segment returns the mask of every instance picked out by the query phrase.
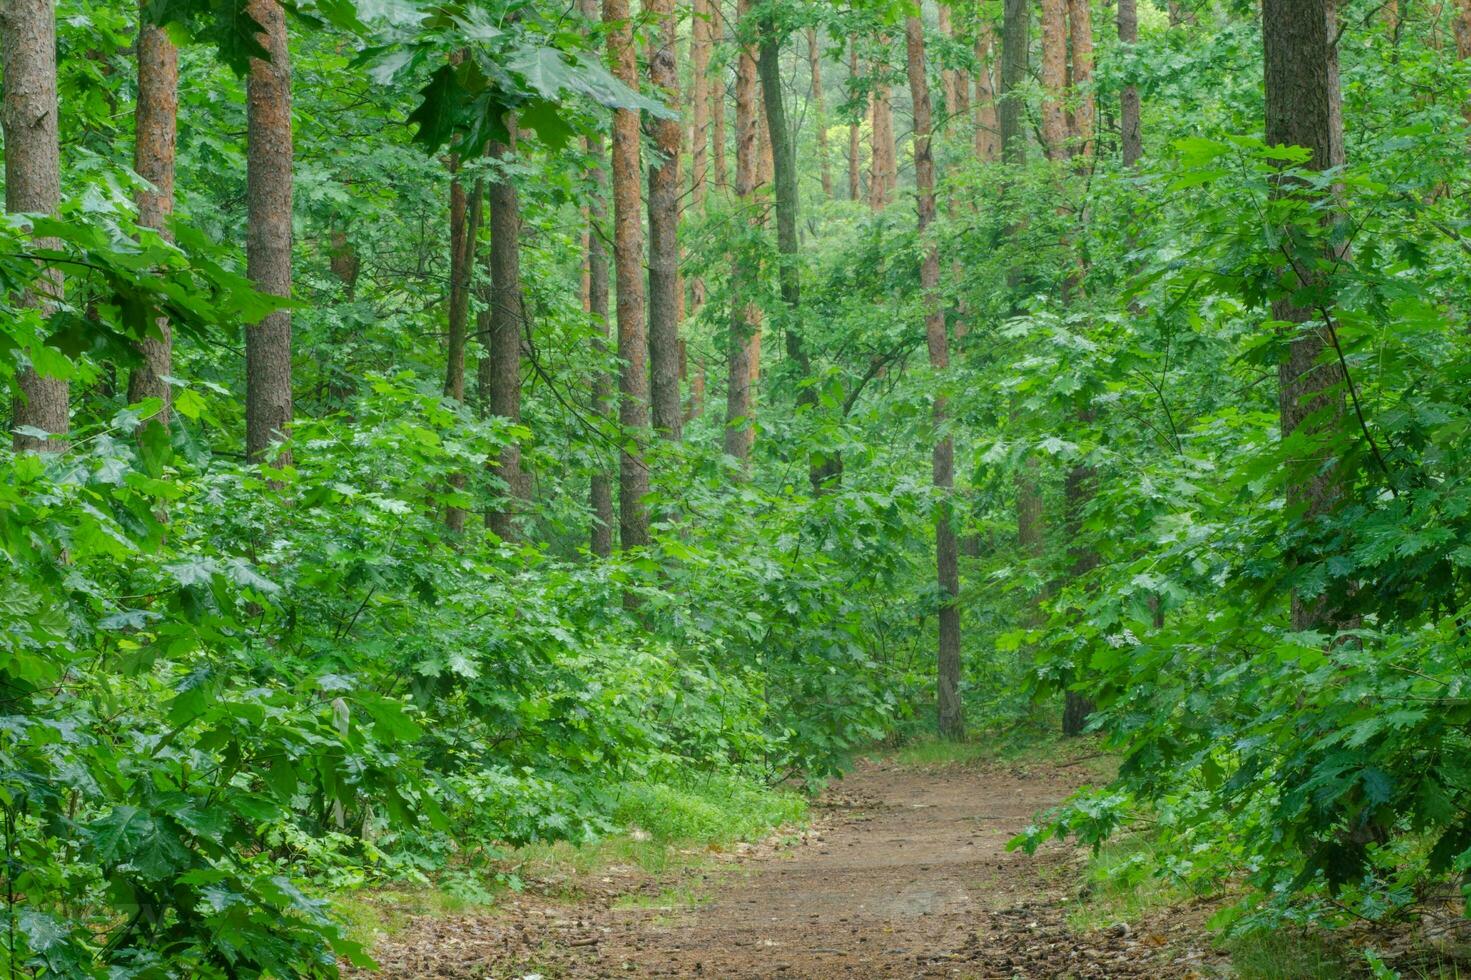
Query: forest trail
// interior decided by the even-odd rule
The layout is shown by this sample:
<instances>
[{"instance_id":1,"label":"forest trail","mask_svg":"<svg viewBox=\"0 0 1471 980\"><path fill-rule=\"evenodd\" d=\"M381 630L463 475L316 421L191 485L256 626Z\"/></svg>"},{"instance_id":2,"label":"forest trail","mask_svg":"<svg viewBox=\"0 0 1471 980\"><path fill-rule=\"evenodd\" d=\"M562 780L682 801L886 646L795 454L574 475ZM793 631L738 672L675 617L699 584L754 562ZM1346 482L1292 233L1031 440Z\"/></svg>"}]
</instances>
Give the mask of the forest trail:
<instances>
[{"instance_id":1,"label":"forest trail","mask_svg":"<svg viewBox=\"0 0 1471 980\"><path fill-rule=\"evenodd\" d=\"M1176 911L1152 923L1077 933L1068 925L1067 912L1080 887L1081 853L1058 845L1031 857L1005 848L1037 811L1060 801L1091 775L1081 762L917 768L867 760L825 794L814 810L813 827L795 843L754 847L725 867L634 886L603 877L606 893L584 893L571 904L525 895L499 911L478 916L420 917L374 951L386 975L404 977L584 978L621 976L737 978L1060 977L1210 976L1215 958L1197 916Z\"/></svg>"}]
</instances>

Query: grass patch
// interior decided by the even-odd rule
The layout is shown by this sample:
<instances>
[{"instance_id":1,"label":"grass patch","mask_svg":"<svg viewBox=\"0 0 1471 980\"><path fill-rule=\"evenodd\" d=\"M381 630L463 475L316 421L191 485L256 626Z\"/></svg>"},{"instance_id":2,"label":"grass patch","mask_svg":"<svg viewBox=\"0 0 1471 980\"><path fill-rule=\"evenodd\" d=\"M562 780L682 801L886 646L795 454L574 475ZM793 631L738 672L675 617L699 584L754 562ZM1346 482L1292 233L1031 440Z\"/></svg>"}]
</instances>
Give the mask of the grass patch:
<instances>
[{"instance_id":1,"label":"grass patch","mask_svg":"<svg viewBox=\"0 0 1471 980\"><path fill-rule=\"evenodd\" d=\"M1053 728L1027 723L996 732L981 733L963 741L944 740L931 735L909 740L896 748L881 750L884 757L899 765L923 768L963 767L994 763L1025 765L1083 766L1079 775L1101 779L1111 778L1116 764L1115 757L1103 751L1097 738L1089 736L1065 738Z\"/></svg>"},{"instance_id":2,"label":"grass patch","mask_svg":"<svg viewBox=\"0 0 1471 980\"><path fill-rule=\"evenodd\" d=\"M1105 928L1121 922L1134 923L1147 912L1180 904L1192 897L1190 890L1155 874L1160 862L1154 844L1146 834L1120 835L1105 843L1089 862L1084 883L1084 896L1069 916L1070 925L1081 931Z\"/></svg>"},{"instance_id":3,"label":"grass patch","mask_svg":"<svg viewBox=\"0 0 1471 980\"><path fill-rule=\"evenodd\" d=\"M737 774L694 774L664 782L634 782L613 790L611 819L625 832L578 845L567 841L529 844L505 851L500 859L484 869L457 868L444 873L433 886L383 888L336 896L333 903L354 939L370 945L375 935L398 935L413 916L460 914L493 906L509 887L508 881L525 879L566 900L577 900L587 878L628 877L630 887L646 879L714 865L712 853L740 842L760 839L779 826L804 822L807 810L807 799L792 791L773 789ZM629 894L625 908L691 908L705 900L690 885L672 885L655 895Z\"/></svg>"}]
</instances>

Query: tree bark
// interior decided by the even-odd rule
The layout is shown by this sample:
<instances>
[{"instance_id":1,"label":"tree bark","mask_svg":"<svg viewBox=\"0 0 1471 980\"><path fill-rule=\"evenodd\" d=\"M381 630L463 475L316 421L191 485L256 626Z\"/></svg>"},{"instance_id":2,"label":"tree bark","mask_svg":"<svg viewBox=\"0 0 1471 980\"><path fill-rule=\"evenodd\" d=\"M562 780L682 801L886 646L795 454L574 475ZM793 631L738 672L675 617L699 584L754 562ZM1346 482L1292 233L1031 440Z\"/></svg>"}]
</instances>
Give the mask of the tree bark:
<instances>
[{"instance_id":1,"label":"tree bark","mask_svg":"<svg viewBox=\"0 0 1471 980\"><path fill-rule=\"evenodd\" d=\"M1082 543L1084 535L1084 512L1094 493L1095 469L1085 463L1080 462L1070 467L1065 479L1064 496L1066 504L1066 530L1071 560L1069 574L1075 580L1088 574L1098 565L1099 557L1095 550ZM1095 707L1091 699L1074 690L1066 690L1064 698L1062 733L1068 737L1082 734ZM1094 420L1091 410L1083 410L1076 415L1080 425L1090 425Z\"/></svg>"},{"instance_id":2,"label":"tree bark","mask_svg":"<svg viewBox=\"0 0 1471 980\"><path fill-rule=\"evenodd\" d=\"M961 667L960 659L959 584L957 543L953 523L954 443L946 428L948 415L945 397L936 396L933 407L935 442L932 452L933 481L939 498L935 513L937 582L939 594L937 676L937 720L940 736L957 740L964 735L964 712L959 690ZM937 244L929 236L936 217L935 172L932 147L933 129L931 100L926 73L923 26L918 16L906 18L907 63L914 118L914 161L919 233L924 249L920 270L920 285L924 297L926 338L931 367L940 376L949 368L948 340L940 293L940 268Z\"/></svg>"},{"instance_id":3,"label":"tree bark","mask_svg":"<svg viewBox=\"0 0 1471 980\"><path fill-rule=\"evenodd\" d=\"M691 94L692 122L691 145L691 200L695 211L703 213L706 201L708 180L711 112L711 87L709 79L711 52L711 0L693 0L690 50L692 67Z\"/></svg>"},{"instance_id":4,"label":"tree bark","mask_svg":"<svg viewBox=\"0 0 1471 980\"><path fill-rule=\"evenodd\" d=\"M678 118L656 120L653 125L658 158L648 168L649 265L648 270L648 346L651 374L652 419L654 430L668 441L681 440L682 408L680 399L679 346L680 299L678 227L680 191L679 172L682 129ZM674 0L646 0L643 10L656 21L659 40L649 53L649 79L671 109L678 109L678 80L676 67L677 17Z\"/></svg>"},{"instance_id":5,"label":"tree bark","mask_svg":"<svg viewBox=\"0 0 1471 980\"><path fill-rule=\"evenodd\" d=\"M620 455L619 504L620 546L626 550L646 547L651 541L645 499L649 491L649 477L644 458L649 426L646 315L642 264L643 260L642 203L640 189L640 131L638 110L618 109L614 110L612 142L612 186L614 210L614 257L617 311L617 348L621 363L619 385ZM637 67L628 0L603 0L603 18L608 30L608 53L613 75L630 88L638 88Z\"/></svg>"},{"instance_id":6,"label":"tree bark","mask_svg":"<svg viewBox=\"0 0 1471 980\"><path fill-rule=\"evenodd\" d=\"M816 126L820 184L825 198L830 200L833 195L833 184L829 150L828 129L821 72L822 55L816 29L808 28L807 36L811 82L811 95Z\"/></svg>"},{"instance_id":7,"label":"tree bark","mask_svg":"<svg viewBox=\"0 0 1471 980\"><path fill-rule=\"evenodd\" d=\"M247 84L248 115L247 187L247 274L261 293L289 298L292 286L292 159L291 81L284 13L278 0L249 0L247 11L264 30L259 40L270 56L270 60L252 59ZM247 458L262 460L271 444L288 437L292 412L292 327L290 310L277 310L246 329L246 388ZM277 466L290 464L289 450L277 455Z\"/></svg>"},{"instance_id":8,"label":"tree bark","mask_svg":"<svg viewBox=\"0 0 1471 980\"><path fill-rule=\"evenodd\" d=\"M715 75L710 86L711 134L711 165L714 187L723 192L729 187L726 145L726 106L728 94L725 72L722 67ZM710 17L710 36L712 49L725 36L720 3L715 0L707 0Z\"/></svg>"},{"instance_id":9,"label":"tree bark","mask_svg":"<svg viewBox=\"0 0 1471 980\"><path fill-rule=\"evenodd\" d=\"M974 148L977 158L983 161L998 161L1001 156L1000 124L998 117L995 87L992 78L993 53L995 46L994 32L990 20L982 20L979 25L975 53L980 67L976 76Z\"/></svg>"},{"instance_id":10,"label":"tree bark","mask_svg":"<svg viewBox=\"0 0 1471 980\"><path fill-rule=\"evenodd\" d=\"M890 87L886 81L876 84L873 92L872 113L872 140L870 189L870 208L875 211L884 210L893 200L897 184L897 155Z\"/></svg>"},{"instance_id":11,"label":"tree bark","mask_svg":"<svg viewBox=\"0 0 1471 980\"><path fill-rule=\"evenodd\" d=\"M467 332L475 242L478 235L483 187L478 183L475 187L473 204L465 192L463 182L458 178L459 160L452 154L450 161L452 176L450 191L450 282L447 318L448 333L444 395L458 404L464 402ZM451 531L458 532L464 529L465 511L456 505L446 508L446 523ZM462 489L466 483L464 474L457 474L450 479L451 487Z\"/></svg>"},{"instance_id":12,"label":"tree bark","mask_svg":"<svg viewBox=\"0 0 1471 980\"><path fill-rule=\"evenodd\" d=\"M138 225L157 230L165 239L172 240L167 219L173 213L178 94L178 50L164 30L146 22L147 0L140 0L140 27L137 50L138 90L135 111L134 171L152 186L137 192ZM148 398L158 398L163 405L150 422L168 425L172 406L172 387L163 379L172 373L172 328L167 316L155 318L156 335L142 338L138 344L141 361L129 378L128 398L133 404Z\"/></svg>"},{"instance_id":13,"label":"tree bark","mask_svg":"<svg viewBox=\"0 0 1471 980\"><path fill-rule=\"evenodd\" d=\"M488 252L490 289L485 310L480 314L480 338L486 353L479 365L478 380L486 414L520 422L521 356L525 321L520 266L521 221L518 191L513 181L498 171L488 186L491 242ZM506 506L486 508L485 525L501 540L514 541L520 537L517 519L521 504L530 499L530 481L521 464L521 447L513 438L488 465L508 486L508 500ZM490 143L490 156L501 164L515 152L510 145L498 141ZM516 124L509 122L512 134Z\"/></svg>"},{"instance_id":14,"label":"tree bark","mask_svg":"<svg viewBox=\"0 0 1471 980\"><path fill-rule=\"evenodd\" d=\"M59 204L60 186L55 15L51 0L5 0L0 5L0 57L3 61L4 94L3 121L6 209L10 212L54 214ZM17 451L55 452L65 450L69 422L69 388L66 380L43 376L27 365L18 372L18 391L13 404L13 427L27 426L46 431L52 437L41 438L15 433L12 444ZM22 300L47 312L62 298L63 280L59 269L46 268ZM34 240L34 248L58 249L60 242L47 238Z\"/></svg>"},{"instance_id":15,"label":"tree bark","mask_svg":"<svg viewBox=\"0 0 1471 980\"><path fill-rule=\"evenodd\" d=\"M1262 11L1266 113L1265 133L1268 143L1304 147L1312 153L1304 167L1320 171L1344 164L1344 155L1334 9L1326 0L1264 0ZM1298 325L1288 331L1287 355L1279 365L1279 406L1282 437L1303 433L1309 447L1322 444L1342 423L1345 410L1342 369L1330 353L1335 343L1331 323L1324 323L1322 311L1298 304L1291 295L1272 301L1273 320ZM1288 510L1311 524L1339 509L1344 499L1344 475L1335 460L1315 458L1295 461L1287 486ZM1293 629L1334 629L1342 618L1327 598L1308 599L1294 592L1291 613ZM1284 273L1307 289L1314 285L1310 258L1293 258ZM1332 207L1324 220L1337 220Z\"/></svg>"},{"instance_id":16,"label":"tree bark","mask_svg":"<svg viewBox=\"0 0 1471 980\"><path fill-rule=\"evenodd\" d=\"M1015 165L1024 164L1026 159L1026 142L1023 126L1024 103L1021 90L1029 70L1030 20L1030 0L1004 0L1002 51L1000 82L999 128L1002 157L1005 162Z\"/></svg>"},{"instance_id":17,"label":"tree bark","mask_svg":"<svg viewBox=\"0 0 1471 980\"><path fill-rule=\"evenodd\" d=\"M732 297L732 315L727 354L727 401L724 451L744 464L748 461L754 440L754 399L752 379L753 371L759 368L760 312L753 297L760 270L753 266L757 259L748 249L734 253L731 281ZM748 46L742 45L739 54L736 77L736 169L735 192L739 207L753 227L759 223L754 197L757 179L758 135L756 98L757 78L756 58ZM738 16L744 21L749 14L750 0L738 0Z\"/></svg>"},{"instance_id":18,"label":"tree bark","mask_svg":"<svg viewBox=\"0 0 1471 980\"><path fill-rule=\"evenodd\" d=\"M1072 123L1072 143L1069 150L1074 156L1084 159L1091 157L1095 150L1096 136L1096 104L1092 86L1094 60L1090 0L1068 0L1069 40L1072 59L1072 83L1075 105L1070 115Z\"/></svg>"},{"instance_id":19,"label":"tree bark","mask_svg":"<svg viewBox=\"0 0 1471 980\"><path fill-rule=\"evenodd\" d=\"M1125 167L1134 168L1142 155L1141 104L1137 85L1127 84L1121 90L1120 101L1121 156ZM1118 0L1117 19L1118 35L1121 46L1133 47L1138 41L1137 0Z\"/></svg>"},{"instance_id":20,"label":"tree bark","mask_svg":"<svg viewBox=\"0 0 1471 980\"><path fill-rule=\"evenodd\" d=\"M1050 159L1059 160L1066 154L1068 129L1064 103L1067 79L1067 31L1066 16L1068 0L1041 0L1042 54L1040 77L1043 93L1041 116L1041 129L1045 152Z\"/></svg>"}]
</instances>

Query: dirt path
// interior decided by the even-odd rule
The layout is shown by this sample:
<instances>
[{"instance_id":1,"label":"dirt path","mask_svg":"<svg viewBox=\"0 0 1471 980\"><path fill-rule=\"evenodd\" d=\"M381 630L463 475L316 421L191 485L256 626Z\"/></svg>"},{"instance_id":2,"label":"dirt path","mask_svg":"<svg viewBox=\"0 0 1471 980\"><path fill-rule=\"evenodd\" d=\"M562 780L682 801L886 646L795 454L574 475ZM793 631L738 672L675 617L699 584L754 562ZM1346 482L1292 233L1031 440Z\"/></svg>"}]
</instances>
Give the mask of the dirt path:
<instances>
[{"instance_id":1,"label":"dirt path","mask_svg":"<svg viewBox=\"0 0 1471 980\"><path fill-rule=\"evenodd\" d=\"M523 896L508 910L476 917L420 918L375 950L386 975L398 977L563 977L662 976L723 978L1057 977L1160 977L1205 975L1212 957L1195 923L1107 929L1077 935L1067 926L1067 906L1079 887L1080 855L1060 846L1034 857L1006 851L1005 844L1037 811L1061 800L1088 775L1084 767L1014 766L920 770L866 761L826 795L815 811L814 829L793 846L755 848L731 874L697 872L684 881L644 882L643 893L673 897L664 909L658 899L618 900L615 889L570 904Z\"/></svg>"}]
</instances>

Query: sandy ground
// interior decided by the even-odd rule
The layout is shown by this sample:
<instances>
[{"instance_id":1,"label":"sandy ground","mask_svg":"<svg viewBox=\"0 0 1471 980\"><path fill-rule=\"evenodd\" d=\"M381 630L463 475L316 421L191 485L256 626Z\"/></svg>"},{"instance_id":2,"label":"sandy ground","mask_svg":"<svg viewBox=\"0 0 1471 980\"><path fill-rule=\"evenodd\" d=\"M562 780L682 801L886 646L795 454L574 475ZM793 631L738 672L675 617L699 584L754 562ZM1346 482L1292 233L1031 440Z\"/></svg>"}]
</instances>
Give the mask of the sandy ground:
<instances>
[{"instance_id":1,"label":"sandy ground","mask_svg":"<svg viewBox=\"0 0 1471 980\"><path fill-rule=\"evenodd\" d=\"M477 978L703 977L714 978L884 978L917 977L1033 978L1174 977L1214 975L1219 963L1198 923L1188 916L1078 933L1067 925L1067 911L1080 886L1082 855L1070 847L1054 846L1032 857L1004 848L1038 811L1062 800L1089 774L1084 766L1035 764L918 769L867 761L825 795L815 808L813 827L792 843L749 848L723 865L661 880L607 878L572 902L525 894L503 908L476 915L416 917L374 947L384 976Z\"/></svg>"}]
</instances>

